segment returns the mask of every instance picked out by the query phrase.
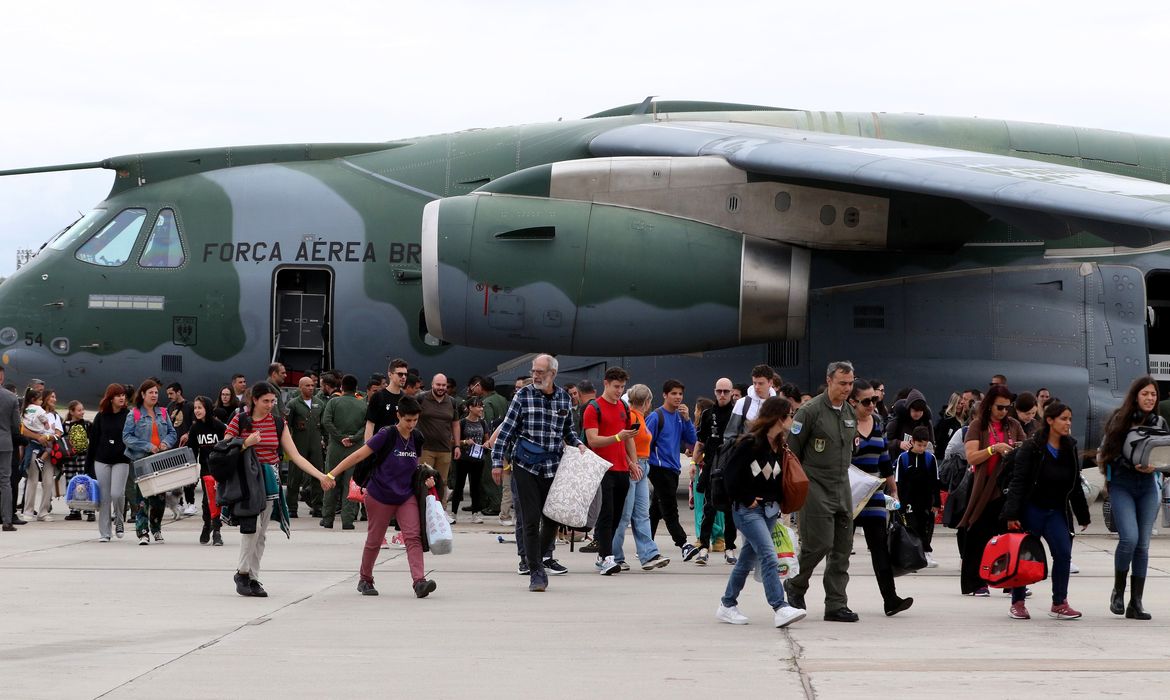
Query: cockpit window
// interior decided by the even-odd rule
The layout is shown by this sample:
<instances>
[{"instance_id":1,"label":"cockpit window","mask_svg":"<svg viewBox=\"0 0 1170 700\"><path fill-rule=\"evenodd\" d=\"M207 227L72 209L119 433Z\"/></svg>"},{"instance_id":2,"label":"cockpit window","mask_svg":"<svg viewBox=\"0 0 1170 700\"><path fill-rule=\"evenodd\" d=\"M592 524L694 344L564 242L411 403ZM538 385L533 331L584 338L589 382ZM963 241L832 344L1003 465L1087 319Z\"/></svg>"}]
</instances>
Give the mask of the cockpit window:
<instances>
[{"instance_id":1,"label":"cockpit window","mask_svg":"<svg viewBox=\"0 0 1170 700\"><path fill-rule=\"evenodd\" d=\"M116 267L124 264L129 257L144 223L147 213L145 209L127 209L118 213L115 217L78 249L76 256L81 261L104 266Z\"/></svg>"},{"instance_id":2,"label":"cockpit window","mask_svg":"<svg viewBox=\"0 0 1170 700\"><path fill-rule=\"evenodd\" d=\"M79 240L90 231L100 218L107 212L103 209L95 209L84 215L50 241L49 247L56 250L63 250L71 246L75 241Z\"/></svg>"},{"instance_id":3,"label":"cockpit window","mask_svg":"<svg viewBox=\"0 0 1170 700\"><path fill-rule=\"evenodd\" d=\"M179 267L186 261L181 238L173 209L162 209L159 214L140 258L140 263L143 267L164 268L172 268Z\"/></svg>"}]
</instances>

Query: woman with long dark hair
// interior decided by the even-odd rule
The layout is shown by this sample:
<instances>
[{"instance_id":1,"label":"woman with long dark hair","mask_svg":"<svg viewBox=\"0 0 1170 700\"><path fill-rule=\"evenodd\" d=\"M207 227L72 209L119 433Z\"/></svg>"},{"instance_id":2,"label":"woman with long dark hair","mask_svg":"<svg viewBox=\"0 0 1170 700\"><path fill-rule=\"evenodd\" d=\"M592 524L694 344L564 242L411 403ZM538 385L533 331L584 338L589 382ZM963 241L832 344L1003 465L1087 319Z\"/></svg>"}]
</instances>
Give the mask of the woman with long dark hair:
<instances>
[{"instance_id":1,"label":"woman with long dark hair","mask_svg":"<svg viewBox=\"0 0 1170 700\"><path fill-rule=\"evenodd\" d=\"M225 423L213 415L213 402L209 397L200 395L193 400L193 410L194 420L189 430L187 444L195 452L200 468L201 481L210 474L208 463L208 457L214 445L223 439L226 429ZM202 503L203 526L199 538L200 545L222 546L223 542L220 531L221 523L220 518L211 516L208 488L204 480Z\"/></svg>"},{"instance_id":2,"label":"woman with long dark hair","mask_svg":"<svg viewBox=\"0 0 1170 700\"><path fill-rule=\"evenodd\" d=\"M1157 386L1153 377L1145 376L1133 381L1121 406L1108 418L1096 461L1106 478L1113 519L1119 537L1114 560L1115 580L1110 603L1110 612L1132 619L1149 620L1153 617L1143 608L1142 601L1149 559L1149 544L1158 510L1160 495L1160 478L1151 465L1134 464L1121 453L1123 444L1131 429L1145 426L1166 429L1168 424L1156 412L1158 396ZM1131 574L1131 595L1128 607L1125 603L1126 574Z\"/></svg>"},{"instance_id":3,"label":"woman with long dark hair","mask_svg":"<svg viewBox=\"0 0 1170 700\"><path fill-rule=\"evenodd\" d=\"M220 389L212 411L212 416L225 424L230 421L232 416L241 407L241 401L237 399L230 386L226 385Z\"/></svg>"},{"instance_id":4,"label":"woman with long dark hair","mask_svg":"<svg viewBox=\"0 0 1170 700\"><path fill-rule=\"evenodd\" d=\"M990 387L980 406L979 415L969 425L965 443L967 461L975 473L967 507L959 526L963 539L961 578L961 593L986 597L990 593L979 572L984 549L991 538L999 533L1003 494L997 484L1000 461L1026 439L1022 426L1008 415L1013 402L1012 394L1006 386L999 384Z\"/></svg>"},{"instance_id":5,"label":"woman with long dark hair","mask_svg":"<svg viewBox=\"0 0 1170 700\"><path fill-rule=\"evenodd\" d=\"M92 463L99 486L99 509L97 518L100 541L110 542L112 521L116 535L120 540L124 535L126 482L129 472L129 463L122 437L127 415L127 397L123 384L110 384L106 389L91 426L88 458Z\"/></svg>"},{"instance_id":6,"label":"woman with long dark hair","mask_svg":"<svg viewBox=\"0 0 1170 700\"><path fill-rule=\"evenodd\" d=\"M737 609L737 598L749 575L758 563L763 580L766 598L774 613L774 626L783 627L805 618L806 611L789 605L786 601L777 566L776 552L771 533L780 514L782 471L787 450L786 435L792 424L792 404L787 398L775 396L765 400L749 430L737 440L724 473L727 489L733 504L732 513L736 527L743 540L739 557L731 573L715 616L718 620L732 624L747 624L748 618Z\"/></svg>"},{"instance_id":7,"label":"woman with long dark hair","mask_svg":"<svg viewBox=\"0 0 1170 700\"><path fill-rule=\"evenodd\" d=\"M1072 547L1071 524L1068 513L1070 505L1077 522L1083 531L1090 522L1088 505L1080 481L1080 467L1075 440L1071 437L1072 413L1069 407L1058 401L1051 401L1044 411L1044 426L1020 446L1002 512L1009 530L1024 530L1045 539L1052 558L1052 606L1048 616L1057 619L1077 619L1082 614L1070 607L1067 600ZM1026 587L1012 588L1012 603L1009 615L1014 619L1030 619L1025 605Z\"/></svg>"}]
</instances>

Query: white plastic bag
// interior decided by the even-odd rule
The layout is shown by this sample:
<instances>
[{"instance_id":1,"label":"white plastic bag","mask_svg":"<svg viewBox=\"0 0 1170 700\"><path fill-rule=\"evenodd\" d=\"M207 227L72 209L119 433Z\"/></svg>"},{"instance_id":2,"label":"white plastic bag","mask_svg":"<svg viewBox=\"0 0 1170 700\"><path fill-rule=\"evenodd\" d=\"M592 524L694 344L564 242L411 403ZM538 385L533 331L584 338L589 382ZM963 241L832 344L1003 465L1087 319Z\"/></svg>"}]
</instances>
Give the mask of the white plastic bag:
<instances>
[{"instance_id":1,"label":"white plastic bag","mask_svg":"<svg viewBox=\"0 0 1170 700\"><path fill-rule=\"evenodd\" d=\"M855 466L849 465L849 476L853 502L853 511L852 515L855 519L873 495L882 485L883 481L879 477L869 474Z\"/></svg>"},{"instance_id":2,"label":"white plastic bag","mask_svg":"<svg viewBox=\"0 0 1170 700\"><path fill-rule=\"evenodd\" d=\"M795 576L799 573L799 543L797 531L783 523L782 518L777 520L772 532L772 539L777 559L777 568L780 580L784 581ZM753 578L759 582L763 582L762 569L762 561L753 570Z\"/></svg>"},{"instance_id":3,"label":"white plastic bag","mask_svg":"<svg viewBox=\"0 0 1170 700\"><path fill-rule=\"evenodd\" d=\"M565 449L543 509L543 514L554 521L568 527L581 528L587 524L590 506L598 492L602 478L612 465L591 451L580 452L577 448Z\"/></svg>"},{"instance_id":4,"label":"white plastic bag","mask_svg":"<svg viewBox=\"0 0 1170 700\"><path fill-rule=\"evenodd\" d=\"M433 495L428 495L426 501L426 521L425 525L430 553L437 555L449 554L452 550L453 542L453 533L443 508Z\"/></svg>"}]
</instances>

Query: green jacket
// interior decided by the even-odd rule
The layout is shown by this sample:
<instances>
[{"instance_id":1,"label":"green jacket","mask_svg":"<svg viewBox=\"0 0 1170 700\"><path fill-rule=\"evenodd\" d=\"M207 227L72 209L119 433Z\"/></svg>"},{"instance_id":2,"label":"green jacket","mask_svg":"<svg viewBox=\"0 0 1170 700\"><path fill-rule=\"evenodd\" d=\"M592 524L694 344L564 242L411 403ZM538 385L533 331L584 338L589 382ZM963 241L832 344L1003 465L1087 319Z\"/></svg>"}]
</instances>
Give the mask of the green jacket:
<instances>
[{"instance_id":1,"label":"green jacket","mask_svg":"<svg viewBox=\"0 0 1170 700\"><path fill-rule=\"evenodd\" d=\"M329 439L327 458L330 469L360 447L364 441L365 418L367 407L366 402L352 394L345 394L331 398L325 405L321 419L321 425ZM351 447L345 447L340 441L346 437L352 438Z\"/></svg>"},{"instance_id":2,"label":"green jacket","mask_svg":"<svg viewBox=\"0 0 1170 700\"><path fill-rule=\"evenodd\" d=\"M311 399L311 408L299 394L288 402L288 412L287 421L291 436L300 454L318 467L323 464L323 456L321 421L325 406L324 400L315 396Z\"/></svg>"},{"instance_id":3,"label":"green jacket","mask_svg":"<svg viewBox=\"0 0 1170 700\"><path fill-rule=\"evenodd\" d=\"M484 412L484 419L490 428L494 430L495 422L503 419L507 412L509 406L509 402L499 394L494 391L483 396Z\"/></svg>"},{"instance_id":4,"label":"green jacket","mask_svg":"<svg viewBox=\"0 0 1170 700\"><path fill-rule=\"evenodd\" d=\"M801 463L810 481L810 490L803 512L817 514L852 511L852 497L850 488L849 472L857 430L856 415L847 400L839 411L834 409L828 401L826 393L822 393L799 408L796 412L788 440L788 444Z\"/></svg>"}]
</instances>

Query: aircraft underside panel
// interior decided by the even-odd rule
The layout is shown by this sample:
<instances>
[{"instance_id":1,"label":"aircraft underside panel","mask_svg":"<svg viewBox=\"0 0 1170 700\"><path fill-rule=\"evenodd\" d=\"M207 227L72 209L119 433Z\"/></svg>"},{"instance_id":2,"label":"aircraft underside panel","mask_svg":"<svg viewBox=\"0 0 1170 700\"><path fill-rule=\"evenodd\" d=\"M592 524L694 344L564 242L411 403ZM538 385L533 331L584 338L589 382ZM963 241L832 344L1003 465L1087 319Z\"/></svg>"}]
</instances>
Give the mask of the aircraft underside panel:
<instances>
[{"instance_id":1,"label":"aircraft underside panel","mask_svg":"<svg viewBox=\"0 0 1170 700\"><path fill-rule=\"evenodd\" d=\"M1006 374L1013 392L1034 391L1043 386L1073 409L1075 435L1095 447L1102 421L1120 401L1131 380L1147 372L1144 326L1145 291L1140 273L1135 268L1086 264L999 268L901 278L875 284L846 286L813 291L811 304L810 339L811 377L819 382L818 364L836 359L855 359L860 377L882 376L891 397L899 388L912 386L923 390L935 412L945 405L951 392L971 388L985 390L992 374Z\"/></svg>"}]
</instances>

